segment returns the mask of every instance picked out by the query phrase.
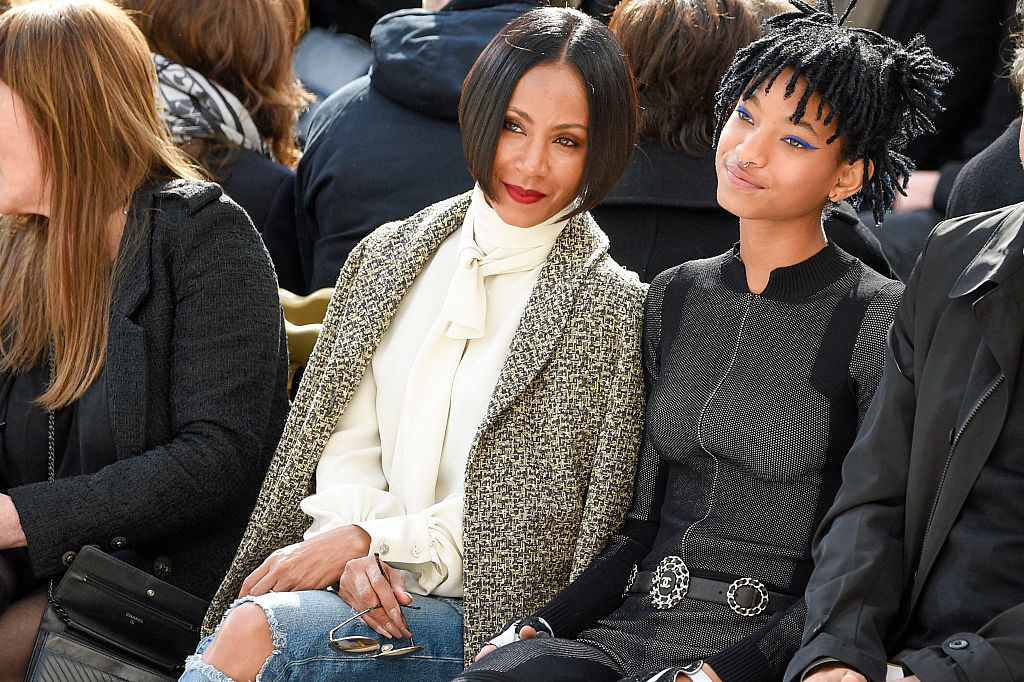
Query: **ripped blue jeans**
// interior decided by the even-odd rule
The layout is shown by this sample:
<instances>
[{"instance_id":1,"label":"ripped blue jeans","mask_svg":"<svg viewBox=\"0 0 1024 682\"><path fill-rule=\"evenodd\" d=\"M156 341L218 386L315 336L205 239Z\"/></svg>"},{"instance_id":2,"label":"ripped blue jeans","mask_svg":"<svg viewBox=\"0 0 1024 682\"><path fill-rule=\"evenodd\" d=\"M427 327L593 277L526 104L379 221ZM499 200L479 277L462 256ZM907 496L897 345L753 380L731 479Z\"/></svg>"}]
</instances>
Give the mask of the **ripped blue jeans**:
<instances>
[{"instance_id":1,"label":"ripped blue jeans","mask_svg":"<svg viewBox=\"0 0 1024 682\"><path fill-rule=\"evenodd\" d=\"M274 650L260 670L255 682L275 682L286 680L320 681L352 679L371 682L388 680L449 681L463 670L462 620L462 600L442 597L415 596L413 604L421 610L405 609L404 613L417 644L424 650L400 657L371 659L358 655L339 652L329 647L328 631L355 613L335 592L323 590L308 591L271 593L257 597L246 597L235 602L232 607L252 600L266 612L273 638ZM209 681L214 682L230 682L230 678L201 660L201 655L215 634L200 641L196 653L187 659L181 682ZM334 635L362 635L389 642L371 629L359 618ZM409 643L405 639L392 641L398 646Z\"/></svg>"}]
</instances>

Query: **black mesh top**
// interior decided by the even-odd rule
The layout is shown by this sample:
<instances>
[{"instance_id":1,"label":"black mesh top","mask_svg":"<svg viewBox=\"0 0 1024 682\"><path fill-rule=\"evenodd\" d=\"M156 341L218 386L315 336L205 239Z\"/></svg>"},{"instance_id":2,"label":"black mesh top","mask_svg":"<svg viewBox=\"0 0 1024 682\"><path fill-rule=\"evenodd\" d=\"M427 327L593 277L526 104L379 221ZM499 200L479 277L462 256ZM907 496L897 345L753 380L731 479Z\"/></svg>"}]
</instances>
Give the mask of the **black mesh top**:
<instances>
[{"instance_id":1,"label":"black mesh top","mask_svg":"<svg viewBox=\"0 0 1024 682\"><path fill-rule=\"evenodd\" d=\"M557 637L579 637L607 651L628 675L705 658L723 680L781 679L786 664L799 645L805 615L802 599L786 612L742 617L725 605L686 598L669 610L656 610L646 594L621 597L633 564L650 572L667 555L681 556L694 576L729 582L742 577L754 577L775 592L801 595L811 572L810 545L813 533L838 489L841 464L880 379L885 335L904 287L875 273L837 247L830 245L800 264L774 270L762 294L750 294L737 248L719 257L687 263L660 274L652 285L646 305L644 357L649 399L633 504L624 527L590 568L537 614L551 622Z\"/></svg>"}]
</instances>

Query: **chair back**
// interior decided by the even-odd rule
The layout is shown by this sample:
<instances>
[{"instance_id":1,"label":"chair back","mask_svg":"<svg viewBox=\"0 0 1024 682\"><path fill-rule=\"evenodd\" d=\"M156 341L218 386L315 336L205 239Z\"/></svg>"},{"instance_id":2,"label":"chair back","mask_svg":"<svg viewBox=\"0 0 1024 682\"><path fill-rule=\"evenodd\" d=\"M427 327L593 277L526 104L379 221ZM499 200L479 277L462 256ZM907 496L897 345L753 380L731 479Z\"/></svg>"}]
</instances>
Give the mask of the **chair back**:
<instances>
[{"instance_id":1,"label":"chair back","mask_svg":"<svg viewBox=\"0 0 1024 682\"><path fill-rule=\"evenodd\" d=\"M300 296L284 289L278 289L284 315L289 354L289 365L288 388L289 394L294 394L293 381L297 371L306 365L320 332L328 304L334 292L334 288L322 288L306 296Z\"/></svg>"}]
</instances>

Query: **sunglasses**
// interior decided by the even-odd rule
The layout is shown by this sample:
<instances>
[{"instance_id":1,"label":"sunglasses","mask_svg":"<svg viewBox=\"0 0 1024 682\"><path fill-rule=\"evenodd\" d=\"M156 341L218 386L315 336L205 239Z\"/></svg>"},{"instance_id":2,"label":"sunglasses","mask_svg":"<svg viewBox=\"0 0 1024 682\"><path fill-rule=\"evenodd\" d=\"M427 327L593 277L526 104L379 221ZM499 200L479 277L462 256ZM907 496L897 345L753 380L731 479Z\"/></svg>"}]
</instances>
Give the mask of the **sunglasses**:
<instances>
[{"instance_id":1,"label":"sunglasses","mask_svg":"<svg viewBox=\"0 0 1024 682\"><path fill-rule=\"evenodd\" d=\"M383 644L375 638L358 635L335 637L336 632L354 620L375 609L382 608L382 604L377 605L360 611L333 628L329 633L329 646L339 652L358 655L362 653L364 658L376 658L397 657L423 650L422 646L416 645L410 633L409 646L397 647L391 643ZM379 569L389 586L391 585L388 575L382 564L378 553L373 553ZM404 614L401 609L407 608L419 610L418 606L399 604L403 623L406 629L411 632Z\"/></svg>"}]
</instances>

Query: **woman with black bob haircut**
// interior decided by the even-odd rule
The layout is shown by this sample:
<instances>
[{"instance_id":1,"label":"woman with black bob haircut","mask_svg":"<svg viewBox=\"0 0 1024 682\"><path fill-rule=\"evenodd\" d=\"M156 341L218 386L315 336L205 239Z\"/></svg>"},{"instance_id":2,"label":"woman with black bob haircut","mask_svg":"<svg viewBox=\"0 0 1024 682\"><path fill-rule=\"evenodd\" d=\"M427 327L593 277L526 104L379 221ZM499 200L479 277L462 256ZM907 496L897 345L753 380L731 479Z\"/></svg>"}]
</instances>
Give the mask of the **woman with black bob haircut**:
<instances>
[{"instance_id":1,"label":"woman with black bob haircut","mask_svg":"<svg viewBox=\"0 0 1024 682\"><path fill-rule=\"evenodd\" d=\"M740 219L739 245L719 256L685 263L661 273L652 282L645 307L644 368L648 391L647 412L632 509L606 551L563 591L530 617L508 622L458 680L630 680L779 681L801 640L806 611L802 595L813 567L810 543L841 482L840 470L880 379L886 333L903 288L827 241L821 222L832 203L863 195L871 199L879 221L913 167L900 151L909 137L930 129L949 70L919 39L905 47L876 33L843 26L827 0L818 9L797 0L792 11L771 18L766 35L737 53L717 94L716 170L718 203Z\"/></svg>"},{"instance_id":2,"label":"woman with black bob haircut","mask_svg":"<svg viewBox=\"0 0 1024 682\"><path fill-rule=\"evenodd\" d=\"M607 256L608 241L586 211L614 184L630 156L636 125L635 89L621 49L605 26L573 9L540 8L518 17L490 42L465 80L460 109L467 161L478 183L474 190L377 229L357 246L346 262L246 535L206 621L213 628L235 598L237 605L188 662L185 679L451 679L493 630L515 614L534 610L557 593L602 550L628 509L639 444L643 399L640 343L644 286Z\"/></svg>"},{"instance_id":3,"label":"woman with black bob haircut","mask_svg":"<svg viewBox=\"0 0 1024 682\"><path fill-rule=\"evenodd\" d=\"M538 65L568 63L575 69L585 86L589 120L587 135L590 139L576 201L569 217L588 211L600 202L617 182L628 164L635 142L638 115L634 81L629 71L623 71L610 61L623 62L621 45L610 31L599 31L581 20L565 34L566 13L530 12L521 20L512 22L503 32L505 39L500 49L485 49L466 77L459 109L459 118L468 168L486 195L492 197L500 195L493 182L496 148L506 125L506 106L523 75Z\"/></svg>"}]
</instances>

